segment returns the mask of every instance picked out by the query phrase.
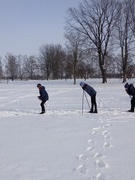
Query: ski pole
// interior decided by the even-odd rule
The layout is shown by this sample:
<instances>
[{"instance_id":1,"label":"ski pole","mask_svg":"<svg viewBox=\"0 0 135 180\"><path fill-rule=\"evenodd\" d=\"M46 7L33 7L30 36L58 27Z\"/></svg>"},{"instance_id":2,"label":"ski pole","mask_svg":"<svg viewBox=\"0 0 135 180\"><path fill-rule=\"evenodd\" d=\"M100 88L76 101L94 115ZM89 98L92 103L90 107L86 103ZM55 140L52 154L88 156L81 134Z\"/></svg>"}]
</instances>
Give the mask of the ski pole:
<instances>
[{"instance_id":1,"label":"ski pole","mask_svg":"<svg viewBox=\"0 0 135 180\"><path fill-rule=\"evenodd\" d=\"M84 99L84 91L83 89L82 98L82 113L83 115L83 111Z\"/></svg>"},{"instance_id":2,"label":"ski pole","mask_svg":"<svg viewBox=\"0 0 135 180\"><path fill-rule=\"evenodd\" d=\"M85 92L84 91L85 97L90 111L90 106Z\"/></svg>"}]
</instances>

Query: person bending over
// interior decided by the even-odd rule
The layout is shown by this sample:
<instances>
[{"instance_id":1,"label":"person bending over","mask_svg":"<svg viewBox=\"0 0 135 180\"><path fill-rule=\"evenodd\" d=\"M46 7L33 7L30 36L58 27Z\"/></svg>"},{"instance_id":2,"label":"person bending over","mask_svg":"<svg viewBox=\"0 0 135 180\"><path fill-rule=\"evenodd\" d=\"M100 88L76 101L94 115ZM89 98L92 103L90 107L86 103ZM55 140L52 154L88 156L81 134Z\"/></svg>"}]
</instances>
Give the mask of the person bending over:
<instances>
[{"instance_id":1,"label":"person bending over","mask_svg":"<svg viewBox=\"0 0 135 180\"><path fill-rule=\"evenodd\" d=\"M80 82L80 86L81 86L83 90L87 92L87 95L88 93L91 98L91 108L89 112L92 113L98 113L97 109L96 96L97 93L94 88L87 84L83 82Z\"/></svg>"},{"instance_id":2,"label":"person bending over","mask_svg":"<svg viewBox=\"0 0 135 180\"><path fill-rule=\"evenodd\" d=\"M131 98L131 106L130 110L127 111L129 112L134 112L135 104L135 86L134 88L133 84L128 84L127 82L124 86L126 92Z\"/></svg>"}]
</instances>

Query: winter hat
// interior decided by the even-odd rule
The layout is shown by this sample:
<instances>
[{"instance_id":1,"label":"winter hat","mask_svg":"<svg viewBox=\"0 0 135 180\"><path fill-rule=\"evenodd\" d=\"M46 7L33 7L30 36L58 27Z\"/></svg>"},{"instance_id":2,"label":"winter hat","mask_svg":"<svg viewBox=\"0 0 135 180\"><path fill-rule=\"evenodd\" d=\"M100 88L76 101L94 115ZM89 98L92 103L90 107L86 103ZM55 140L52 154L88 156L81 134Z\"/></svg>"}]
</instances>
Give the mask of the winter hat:
<instances>
[{"instance_id":1,"label":"winter hat","mask_svg":"<svg viewBox=\"0 0 135 180\"><path fill-rule=\"evenodd\" d=\"M37 87L40 87L42 85L39 83L38 82Z\"/></svg>"},{"instance_id":2,"label":"winter hat","mask_svg":"<svg viewBox=\"0 0 135 180\"><path fill-rule=\"evenodd\" d=\"M129 84L127 82L124 86L125 89L128 89Z\"/></svg>"},{"instance_id":3,"label":"winter hat","mask_svg":"<svg viewBox=\"0 0 135 180\"><path fill-rule=\"evenodd\" d=\"M84 82L80 82L80 86L83 87L85 83Z\"/></svg>"}]
</instances>

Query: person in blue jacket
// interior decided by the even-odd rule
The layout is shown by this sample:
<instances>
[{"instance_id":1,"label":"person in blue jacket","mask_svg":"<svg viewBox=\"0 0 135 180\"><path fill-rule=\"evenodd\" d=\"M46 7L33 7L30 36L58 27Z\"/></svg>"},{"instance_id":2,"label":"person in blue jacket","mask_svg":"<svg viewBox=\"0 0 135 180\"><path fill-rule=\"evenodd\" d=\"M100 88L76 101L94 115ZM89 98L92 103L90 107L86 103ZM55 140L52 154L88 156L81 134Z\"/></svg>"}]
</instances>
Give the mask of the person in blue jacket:
<instances>
[{"instance_id":1,"label":"person in blue jacket","mask_svg":"<svg viewBox=\"0 0 135 180\"><path fill-rule=\"evenodd\" d=\"M98 113L97 109L96 96L97 93L94 88L87 84L83 82L80 82L80 86L81 86L83 90L87 92L91 98L91 108L89 112L92 113Z\"/></svg>"},{"instance_id":2,"label":"person in blue jacket","mask_svg":"<svg viewBox=\"0 0 135 180\"><path fill-rule=\"evenodd\" d=\"M127 111L129 112L134 112L135 104L135 88L133 84L128 84L127 82L124 86L125 90L127 93L131 98L131 106L130 110Z\"/></svg>"},{"instance_id":3,"label":"person in blue jacket","mask_svg":"<svg viewBox=\"0 0 135 180\"><path fill-rule=\"evenodd\" d=\"M41 109L41 113L40 114L46 113L45 112L45 106L44 105L45 103L49 98L47 91L46 91L44 86L43 86L39 83L38 82L37 87L39 90L40 97L39 95L38 98L40 101L41 99L41 105L40 103Z\"/></svg>"}]
</instances>

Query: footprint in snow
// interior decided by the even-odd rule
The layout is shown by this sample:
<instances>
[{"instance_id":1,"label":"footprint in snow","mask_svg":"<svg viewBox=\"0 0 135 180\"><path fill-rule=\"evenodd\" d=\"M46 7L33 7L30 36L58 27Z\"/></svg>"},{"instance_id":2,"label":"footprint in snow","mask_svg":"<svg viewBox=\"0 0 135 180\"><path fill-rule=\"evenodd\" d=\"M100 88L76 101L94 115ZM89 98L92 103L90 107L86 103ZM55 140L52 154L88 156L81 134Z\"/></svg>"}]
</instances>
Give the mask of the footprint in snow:
<instances>
[{"instance_id":1,"label":"footprint in snow","mask_svg":"<svg viewBox=\"0 0 135 180\"><path fill-rule=\"evenodd\" d=\"M95 158L100 158L104 156L100 153L96 153L92 156Z\"/></svg>"},{"instance_id":2,"label":"footprint in snow","mask_svg":"<svg viewBox=\"0 0 135 180\"><path fill-rule=\"evenodd\" d=\"M77 158L80 160L86 160L87 158L84 154L80 154Z\"/></svg>"},{"instance_id":3,"label":"footprint in snow","mask_svg":"<svg viewBox=\"0 0 135 180\"><path fill-rule=\"evenodd\" d=\"M109 134L108 130L104 130L106 131L102 131L101 133L104 137L104 138L109 140L110 139L112 138L109 136Z\"/></svg>"},{"instance_id":4,"label":"footprint in snow","mask_svg":"<svg viewBox=\"0 0 135 180\"><path fill-rule=\"evenodd\" d=\"M97 131L92 131L91 135L96 135L97 133Z\"/></svg>"},{"instance_id":5,"label":"footprint in snow","mask_svg":"<svg viewBox=\"0 0 135 180\"><path fill-rule=\"evenodd\" d=\"M96 160L95 164L96 162L96 167L103 168L101 167L108 168L110 166L106 163L100 158L101 159Z\"/></svg>"},{"instance_id":6,"label":"footprint in snow","mask_svg":"<svg viewBox=\"0 0 135 180\"><path fill-rule=\"evenodd\" d=\"M91 130L98 131L103 128L101 127L103 126L99 126L99 127L94 128Z\"/></svg>"},{"instance_id":7,"label":"footprint in snow","mask_svg":"<svg viewBox=\"0 0 135 180\"><path fill-rule=\"evenodd\" d=\"M96 177L96 180L106 180L105 176L103 174L99 173Z\"/></svg>"},{"instance_id":8,"label":"footprint in snow","mask_svg":"<svg viewBox=\"0 0 135 180\"><path fill-rule=\"evenodd\" d=\"M89 139L88 142L88 144L94 144L94 141L91 139Z\"/></svg>"},{"instance_id":9,"label":"footprint in snow","mask_svg":"<svg viewBox=\"0 0 135 180\"><path fill-rule=\"evenodd\" d=\"M94 147L89 147L85 150L89 152L90 152L94 150Z\"/></svg>"},{"instance_id":10,"label":"footprint in snow","mask_svg":"<svg viewBox=\"0 0 135 180\"><path fill-rule=\"evenodd\" d=\"M111 148L112 146L109 142L105 142L103 145L103 148Z\"/></svg>"},{"instance_id":11,"label":"footprint in snow","mask_svg":"<svg viewBox=\"0 0 135 180\"><path fill-rule=\"evenodd\" d=\"M101 133L104 137L104 135L108 135L108 130L104 130L106 131L102 131Z\"/></svg>"},{"instance_id":12,"label":"footprint in snow","mask_svg":"<svg viewBox=\"0 0 135 180\"><path fill-rule=\"evenodd\" d=\"M81 173L82 174L86 174L87 168L86 169L85 165L79 165L77 168L77 172Z\"/></svg>"},{"instance_id":13,"label":"footprint in snow","mask_svg":"<svg viewBox=\"0 0 135 180\"><path fill-rule=\"evenodd\" d=\"M111 126L112 125L109 123L104 126L107 128Z\"/></svg>"},{"instance_id":14,"label":"footprint in snow","mask_svg":"<svg viewBox=\"0 0 135 180\"><path fill-rule=\"evenodd\" d=\"M90 134L95 135L101 130L102 127L100 125L99 127L95 128L92 129L92 133Z\"/></svg>"},{"instance_id":15,"label":"footprint in snow","mask_svg":"<svg viewBox=\"0 0 135 180\"><path fill-rule=\"evenodd\" d=\"M109 135L104 135L104 138L109 140L112 139Z\"/></svg>"}]
</instances>

